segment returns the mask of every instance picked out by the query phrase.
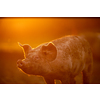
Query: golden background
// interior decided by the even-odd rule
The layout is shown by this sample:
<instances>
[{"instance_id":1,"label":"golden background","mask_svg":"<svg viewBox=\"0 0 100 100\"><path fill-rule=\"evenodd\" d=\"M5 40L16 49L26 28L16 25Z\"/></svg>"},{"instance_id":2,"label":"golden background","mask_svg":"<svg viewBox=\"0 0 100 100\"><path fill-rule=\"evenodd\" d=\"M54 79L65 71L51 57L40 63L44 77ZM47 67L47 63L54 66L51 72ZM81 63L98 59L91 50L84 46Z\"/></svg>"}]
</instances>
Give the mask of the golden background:
<instances>
[{"instance_id":1,"label":"golden background","mask_svg":"<svg viewBox=\"0 0 100 100\"><path fill-rule=\"evenodd\" d=\"M51 40L59 38L66 35L81 35L85 37L89 42L91 46L93 54L94 63L93 70L92 79L91 83L97 84L100 83L100 41L100 18L58 18L43 18L39 17L35 18L36 17L30 18L25 18L23 17L19 18L13 17L15 18L2 18L1 16L0 21L0 83L2 84L6 83L7 84L15 84L34 83L36 84L41 83L45 83L42 77L33 76L29 76L23 73L17 68L16 63L17 60L24 57L23 53L21 49L18 45L18 41L19 42L23 44L29 44L34 48L42 43L51 41ZM78 76L77 81L78 79L77 83L82 83L82 78Z\"/></svg>"}]
</instances>

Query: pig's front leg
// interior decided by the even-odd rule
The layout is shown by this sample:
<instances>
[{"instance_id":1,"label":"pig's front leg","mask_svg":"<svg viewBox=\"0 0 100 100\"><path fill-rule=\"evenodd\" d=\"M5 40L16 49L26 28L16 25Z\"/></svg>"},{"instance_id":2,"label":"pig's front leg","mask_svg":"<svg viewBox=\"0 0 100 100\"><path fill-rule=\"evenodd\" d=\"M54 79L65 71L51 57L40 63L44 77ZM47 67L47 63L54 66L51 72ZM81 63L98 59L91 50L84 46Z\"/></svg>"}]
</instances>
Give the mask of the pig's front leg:
<instances>
[{"instance_id":1,"label":"pig's front leg","mask_svg":"<svg viewBox=\"0 0 100 100\"><path fill-rule=\"evenodd\" d=\"M53 79L49 77L44 77L45 80L47 84L54 84L54 79Z\"/></svg>"}]
</instances>

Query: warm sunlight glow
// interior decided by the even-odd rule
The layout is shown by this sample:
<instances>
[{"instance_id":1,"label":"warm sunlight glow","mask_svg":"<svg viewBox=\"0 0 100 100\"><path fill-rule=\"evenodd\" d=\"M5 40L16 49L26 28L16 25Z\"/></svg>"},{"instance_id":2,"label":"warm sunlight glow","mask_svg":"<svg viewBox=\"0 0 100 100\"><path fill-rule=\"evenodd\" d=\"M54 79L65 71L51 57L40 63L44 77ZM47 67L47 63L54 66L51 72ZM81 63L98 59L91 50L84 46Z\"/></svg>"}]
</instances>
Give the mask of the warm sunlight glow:
<instances>
[{"instance_id":1,"label":"warm sunlight glow","mask_svg":"<svg viewBox=\"0 0 100 100\"><path fill-rule=\"evenodd\" d=\"M22 44L28 44L33 48L34 48L42 44L43 43L51 41L65 36L72 35L80 35L85 38L89 43L91 47L93 55L93 67L92 82L90 83L96 84L100 84L100 39L100 18L71 18L65 17L67 18L61 17L54 17L50 18L36 17L30 18L32 17L8 17L4 18L0 17L0 84L22 84L26 83L27 84L35 84L39 83L44 84L45 82L42 77L33 76L31 75L29 76L24 73L18 69L18 59L25 59L24 58L24 56L22 48L19 47L18 42ZM59 51L56 52L56 49L53 48L54 46L55 45L51 45L51 46L55 52L51 53L49 53L53 55L46 56L46 55L43 56L49 61L52 60L56 57L56 53ZM80 84L83 82L82 79L82 74L79 75L79 76L75 78L76 82L76 83ZM19 64L21 68L22 62L19 60L20 62ZM56 79L56 83L60 83L60 81ZM39 59L37 55L35 58L38 60ZM67 52L65 53L63 52L65 54L70 54ZM75 43L76 45L76 41L74 41L73 44ZM50 50L48 49L44 49L44 51L46 50ZM45 68L48 68L48 66L45 66ZM62 71L63 66L60 67L62 67L61 69ZM76 50L74 54L75 54L77 50ZM51 57L49 60L49 56ZM75 56L76 58L79 56ZM87 62L90 60L86 60ZM45 53L44 54L48 54L46 53ZM66 49L68 51L69 49L68 50Z\"/></svg>"},{"instance_id":2,"label":"warm sunlight glow","mask_svg":"<svg viewBox=\"0 0 100 100\"><path fill-rule=\"evenodd\" d=\"M57 18L2 18L1 20L0 18L1 24L0 23L1 33L1 43L0 43L2 47L0 48L8 48L12 46L12 48L14 48L18 47L17 44L17 42L25 43L29 43L33 46L36 46L42 43L42 42L46 42L52 40L50 39L55 39L56 36L60 37L60 35L61 34L57 35L58 33L62 33L66 27L64 26L65 24L65 20L62 18L61 17L58 21ZM70 19L67 19L68 24L70 25L68 21ZM67 24L66 25L69 27ZM65 35L65 32L64 33Z\"/></svg>"},{"instance_id":3,"label":"warm sunlight glow","mask_svg":"<svg viewBox=\"0 0 100 100\"><path fill-rule=\"evenodd\" d=\"M91 19L79 18L1 18L0 21L0 43L1 47L0 48L5 48L12 49L18 48L17 42L21 42L22 44L27 43L31 45L32 47L36 47L36 46L41 44L41 43L50 41L57 38L67 35L73 34L74 35L78 34L82 32L84 32L84 30L91 30L93 27L97 29L98 28L99 30L99 26L97 26L94 20L90 18ZM90 28L87 24L85 23L89 23L90 24ZM91 21L92 20L94 21ZM92 24L93 23L95 24Z\"/></svg>"}]
</instances>

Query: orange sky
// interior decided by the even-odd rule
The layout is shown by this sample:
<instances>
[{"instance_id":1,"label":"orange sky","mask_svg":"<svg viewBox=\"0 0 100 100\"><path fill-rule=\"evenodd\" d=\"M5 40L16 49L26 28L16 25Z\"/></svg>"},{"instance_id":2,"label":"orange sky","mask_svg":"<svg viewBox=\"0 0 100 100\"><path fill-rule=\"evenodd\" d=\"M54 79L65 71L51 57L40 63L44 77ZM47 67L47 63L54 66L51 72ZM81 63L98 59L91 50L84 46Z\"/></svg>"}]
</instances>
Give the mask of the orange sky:
<instances>
[{"instance_id":1,"label":"orange sky","mask_svg":"<svg viewBox=\"0 0 100 100\"><path fill-rule=\"evenodd\" d=\"M81 32L89 32L87 31L95 32L93 31L98 32L100 31L99 26L100 28L100 18L0 18L0 48L10 48L8 49L14 48L18 48L17 42L21 42L22 44L24 43L28 43L34 47L44 42L50 41L50 40L61 37L66 35L73 34L77 34Z\"/></svg>"}]
</instances>

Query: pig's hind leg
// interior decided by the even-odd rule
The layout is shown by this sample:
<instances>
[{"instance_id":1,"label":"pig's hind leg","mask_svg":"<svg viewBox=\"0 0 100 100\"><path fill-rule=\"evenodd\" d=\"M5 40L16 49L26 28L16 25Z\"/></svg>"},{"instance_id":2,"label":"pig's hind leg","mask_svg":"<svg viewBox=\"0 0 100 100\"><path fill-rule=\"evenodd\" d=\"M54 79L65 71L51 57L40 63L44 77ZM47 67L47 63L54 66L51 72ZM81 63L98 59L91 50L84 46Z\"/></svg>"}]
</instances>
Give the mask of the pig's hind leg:
<instances>
[{"instance_id":1,"label":"pig's hind leg","mask_svg":"<svg viewBox=\"0 0 100 100\"><path fill-rule=\"evenodd\" d=\"M46 83L49 84L54 84L54 79L46 77L44 78Z\"/></svg>"},{"instance_id":2,"label":"pig's hind leg","mask_svg":"<svg viewBox=\"0 0 100 100\"><path fill-rule=\"evenodd\" d=\"M89 84L91 80L92 67L92 63L88 64L87 64L85 68L82 72L83 72L83 84Z\"/></svg>"},{"instance_id":3,"label":"pig's hind leg","mask_svg":"<svg viewBox=\"0 0 100 100\"><path fill-rule=\"evenodd\" d=\"M62 84L75 84L76 82L73 76L68 76L70 77L63 78L61 81Z\"/></svg>"}]
</instances>

